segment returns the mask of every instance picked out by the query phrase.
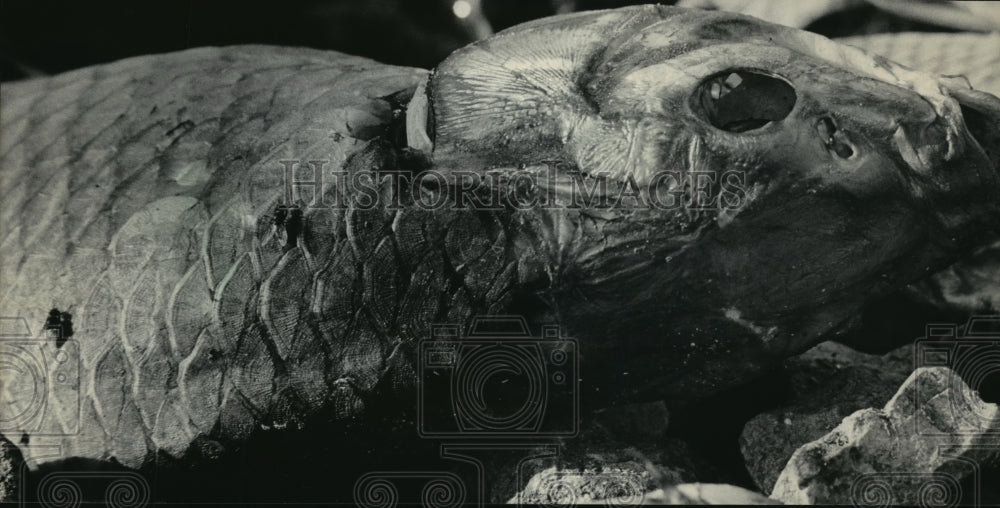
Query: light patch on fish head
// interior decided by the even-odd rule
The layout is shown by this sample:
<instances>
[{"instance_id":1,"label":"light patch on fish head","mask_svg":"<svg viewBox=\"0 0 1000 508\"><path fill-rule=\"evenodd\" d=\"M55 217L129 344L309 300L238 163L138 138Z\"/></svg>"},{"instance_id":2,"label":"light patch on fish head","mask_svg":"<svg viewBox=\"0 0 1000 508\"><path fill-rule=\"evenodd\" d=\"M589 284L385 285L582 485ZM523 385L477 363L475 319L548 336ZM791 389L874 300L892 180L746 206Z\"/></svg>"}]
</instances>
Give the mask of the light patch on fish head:
<instances>
[{"instance_id":1,"label":"light patch on fish head","mask_svg":"<svg viewBox=\"0 0 1000 508\"><path fill-rule=\"evenodd\" d=\"M777 334L778 329L777 326L764 327L756 325L752 322L742 318L742 313L733 306L724 310L724 316L731 321L740 325L749 330L759 337L762 342L766 344L772 341Z\"/></svg>"}]
</instances>

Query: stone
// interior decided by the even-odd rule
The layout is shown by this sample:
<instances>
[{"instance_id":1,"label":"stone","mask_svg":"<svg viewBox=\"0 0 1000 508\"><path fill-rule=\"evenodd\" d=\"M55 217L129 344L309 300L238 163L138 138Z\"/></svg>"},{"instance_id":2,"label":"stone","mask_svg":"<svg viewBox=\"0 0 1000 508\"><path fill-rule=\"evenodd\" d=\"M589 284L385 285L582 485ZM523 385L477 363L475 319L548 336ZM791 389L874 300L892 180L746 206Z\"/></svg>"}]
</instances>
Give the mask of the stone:
<instances>
[{"instance_id":1,"label":"stone","mask_svg":"<svg viewBox=\"0 0 1000 508\"><path fill-rule=\"evenodd\" d=\"M648 493L643 500L643 504L654 505L666 504L673 505L730 505L735 506L758 505L778 505L783 504L759 493L736 486L725 484L695 483L687 483L665 489L661 489ZM613 500L609 505L622 506L617 500Z\"/></svg>"},{"instance_id":2,"label":"stone","mask_svg":"<svg viewBox=\"0 0 1000 508\"><path fill-rule=\"evenodd\" d=\"M982 468L995 466L1000 458L1000 406L982 401L955 372L946 367L923 367L913 372L883 409L863 409L850 415L828 434L799 448L793 455L775 483L771 498L790 504L914 504L953 505L959 502L974 502L979 493L964 491L962 481Z\"/></svg>"},{"instance_id":3,"label":"stone","mask_svg":"<svg viewBox=\"0 0 1000 508\"><path fill-rule=\"evenodd\" d=\"M603 470L584 470L571 473L550 468L534 476L520 494L511 499L508 503L559 505L603 504L607 506L627 506L673 504L680 505L708 505L712 504L735 505L774 505L783 504L759 493L729 484L687 483L644 491L642 486L647 480L635 471L621 468L611 468Z\"/></svg>"},{"instance_id":4,"label":"stone","mask_svg":"<svg viewBox=\"0 0 1000 508\"><path fill-rule=\"evenodd\" d=\"M529 460L520 465L521 478L529 478L522 489L510 498L511 502L535 504L578 504L616 497L630 498L642 496L661 487L689 482L696 479L689 451L682 440L668 439L657 445L648 445L642 449L614 443L592 442L569 443L559 457ZM510 471L510 464L502 470ZM502 501L505 497L494 501Z\"/></svg>"},{"instance_id":5,"label":"stone","mask_svg":"<svg viewBox=\"0 0 1000 508\"><path fill-rule=\"evenodd\" d=\"M18 447L13 444L2 435L0 435L0 503L16 502L20 493L18 489L23 468L23 457Z\"/></svg>"},{"instance_id":6,"label":"stone","mask_svg":"<svg viewBox=\"0 0 1000 508\"><path fill-rule=\"evenodd\" d=\"M747 470L757 487L769 494L779 474L797 448L824 435L845 417L860 409L885 405L912 370L913 362L912 346L905 346L882 356L862 353L836 342L824 342L796 357L790 358L785 364L791 395L788 401L777 408L757 415L747 422L740 436L739 443Z\"/></svg>"},{"instance_id":7,"label":"stone","mask_svg":"<svg viewBox=\"0 0 1000 508\"><path fill-rule=\"evenodd\" d=\"M609 408L599 411L595 414L595 423L604 429L611 435L620 440L630 442L656 440L663 436L668 427L669 421L669 412L664 401L654 401L656 402L630 404Z\"/></svg>"},{"instance_id":8,"label":"stone","mask_svg":"<svg viewBox=\"0 0 1000 508\"><path fill-rule=\"evenodd\" d=\"M640 498L648 492L664 487L697 480L696 466L686 441L665 435L669 420L669 413L663 401L610 407L597 412L583 427L579 435L562 443L558 456L501 464L497 470L508 471L516 467L525 483L495 490L493 502L512 501L533 504L554 504L595 502L602 499L617 498Z\"/></svg>"},{"instance_id":9,"label":"stone","mask_svg":"<svg viewBox=\"0 0 1000 508\"><path fill-rule=\"evenodd\" d=\"M641 464L631 462L596 468L574 469L561 469L554 466L537 473L529 480L524 489L508 501L509 504L522 504L567 505L588 504L611 499L622 499L624 504L640 504L647 490L650 490L652 477Z\"/></svg>"}]
</instances>

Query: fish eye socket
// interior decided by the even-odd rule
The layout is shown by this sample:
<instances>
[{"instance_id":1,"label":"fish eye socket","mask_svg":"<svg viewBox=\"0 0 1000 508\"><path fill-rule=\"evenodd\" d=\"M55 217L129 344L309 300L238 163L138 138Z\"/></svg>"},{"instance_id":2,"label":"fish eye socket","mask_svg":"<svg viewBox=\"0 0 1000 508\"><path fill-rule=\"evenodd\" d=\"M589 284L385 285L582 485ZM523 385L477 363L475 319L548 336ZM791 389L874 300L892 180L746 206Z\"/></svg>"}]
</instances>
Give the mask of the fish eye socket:
<instances>
[{"instance_id":1,"label":"fish eye socket","mask_svg":"<svg viewBox=\"0 0 1000 508\"><path fill-rule=\"evenodd\" d=\"M793 109L797 98L794 88L784 80L768 75L748 70L730 70L711 76L698 86L693 97L694 109L699 112L715 127L729 132L740 133L760 128L771 122L783 120Z\"/></svg>"}]
</instances>

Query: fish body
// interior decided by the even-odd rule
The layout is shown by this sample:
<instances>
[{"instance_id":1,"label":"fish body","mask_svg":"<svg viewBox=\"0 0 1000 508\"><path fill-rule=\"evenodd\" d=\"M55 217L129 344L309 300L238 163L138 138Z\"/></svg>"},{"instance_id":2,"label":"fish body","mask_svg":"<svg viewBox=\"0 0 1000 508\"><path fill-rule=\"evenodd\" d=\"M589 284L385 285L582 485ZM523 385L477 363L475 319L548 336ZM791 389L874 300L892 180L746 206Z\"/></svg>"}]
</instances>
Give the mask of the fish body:
<instances>
[{"instance_id":1,"label":"fish body","mask_svg":"<svg viewBox=\"0 0 1000 508\"><path fill-rule=\"evenodd\" d=\"M5 347L4 354L41 357L40 379L64 379L43 386L5 372L14 401L44 402L43 409L3 428L4 435L30 435L24 456L34 466L71 457L111 460L135 469L163 454L179 458L204 442L237 444L262 428L294 428L319 413L342 419L359 417L375 400L414 405L420 342L441 322L467 329L478 315L522 314L531 328L553 322L580 344L580 399L604 403L655 397L696 397L746 380L778 360L847 329L865 303L946 266L998 220L997 143L998 100L955 80L926 75L813 35L738 15L647 6L556 17L521 25L456 52L431 73L328 52L260 47L209 48L132 59L3 87L1 309L35 327L57 308L59 334L71 317L73 336ZM458 207L452 177L491 174L475 192L505 198L499 207ZM574 186L617 197L635 183L639 198L608 206L574 202ZM697 208L685 176L699 173L732 186L711 189ZM510 194L551 199L550 206L513 206ZM972 134L962 111L973 110L987 120ZM674 205L648 206L652 198L671 199Z\"/></svg>"}]
</instances>

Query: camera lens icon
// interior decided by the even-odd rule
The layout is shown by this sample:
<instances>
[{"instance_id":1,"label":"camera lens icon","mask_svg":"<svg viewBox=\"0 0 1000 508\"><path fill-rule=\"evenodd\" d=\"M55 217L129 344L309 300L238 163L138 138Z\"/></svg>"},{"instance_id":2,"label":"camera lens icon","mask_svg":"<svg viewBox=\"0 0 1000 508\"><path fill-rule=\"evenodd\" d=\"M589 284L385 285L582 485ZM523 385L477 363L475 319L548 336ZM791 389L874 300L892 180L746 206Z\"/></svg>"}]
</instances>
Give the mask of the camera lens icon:
<instances>
[{"instance_id":1,"label":"camera lens icon","mask_svg":"<svg viewBox=\"0 0 1000 508\"><path fill-rule=\"evenodd\" d=\"M577 434L579 416L578 355L576 340L560 336L554 327L540 338L528 335L527 326L522 319L489 317L478 320L469 336L461 337L457 334L442 335L420 342L418 349L418 431L422 436L462 438L533 437L543 438L572 436Z\"/></svg>"},{"instance_id":2,"label":"camera lens icon","mask_svg":"<svg viewBox=\"0 0 1000 508\"><path fill-rule=\"evenodd\" d=\"M47 336L40 338L32 337L24 318L0 318L0 433L12 435L27 433L33 435L75 435L79 429L80 397L80 366L79 345L75 340L56 341ZM7 333L12 327L16 333Z\"/></svg>"},{"instance_id":3,"label":"camera lens icon","mask_svg":"<svg viewBox=\"0 0 1000 508\"><path fill-rule=\"evenodd\" d=\"M0 349L0 410L0 430L13 431L38 418L45 406L48 390L45 373L38 352L19 344L3 343Z\"/></svg>"},{"instance_id":4,"label":"camera lens icon","mask_svg":"<svg viewBox=\"0 0 1000 508\"><path fill-rule=\"evenodd\" d=\"M551 352L551 363L554 365L561 365L565 363L567 358L565 352L561 350L556 350Z\"/></svg>"},{"instance_id":5,"label":"camera lens icon","mask_svg":"<svg viewBox=\"0 0 1000 508\"><path fill-rule=\"evenodd\" d=\"M531 482L531 488L520 493L515 499L521 504L533 503L542 506L560 507L601 504L605 506L638 506L644 503L646 488L641 474L634 471L608 469L603 471L585 470L549 470L539 473Z\"/></svg>"},{"instance_id":6,"label":"camera lens icon","mask_svg":"<svg viewBox=\"0 0 1000 508\"><path fill-rule=\"evenodd\" d=\"M951 402L955 414L971 415L971 421L965 422L973 428L990 429L995 414L980 399L984 394L986 387L996 382L1000 374L1000 342L988 345L967 346L956 348L951 367L958 376L950 381L953 385L963 381L972 390L951 389Z\"/></svg>"},{"instance_id":7,"label":"camera lens icon","mask_svg":"<svg viewBox=\"0 0 1000 508\"><path fill-rule=\"evenodd\" d=\"M468 350L457 367L453 385L455 405L461 425L467 430L482 428L500 431L511 430L533 426L533 421L540 418L539 412L544 410L544 402L547 398L547 385L543 382L545 373L539 357L541 351L528 345L516 346L498 344ZM490 391L495 391L497 395L491 396ZM501 393L509 394L505 398Z\"/></svg>"},{"instance_id":8,"label":"camera lens icon","mask_svg":"<svg viewBox=\"0 0 1000 508\"><path fill-rule=\"evenodd\" d=\"M1000 381L1000 316L973 316L963 327L955 325L928 325L926 337L917 341L915 351L915 362L917 367L948 367L954 374L949 381L950 389L946 400L957 423L951 434L981 433L998 434L994 427L995 413L990 403L995 396ZM933 435L941 432L930 427L917 429L922 434Z\"/></svg>"}]
</instances>

